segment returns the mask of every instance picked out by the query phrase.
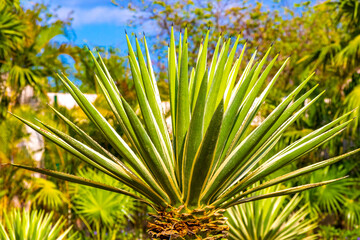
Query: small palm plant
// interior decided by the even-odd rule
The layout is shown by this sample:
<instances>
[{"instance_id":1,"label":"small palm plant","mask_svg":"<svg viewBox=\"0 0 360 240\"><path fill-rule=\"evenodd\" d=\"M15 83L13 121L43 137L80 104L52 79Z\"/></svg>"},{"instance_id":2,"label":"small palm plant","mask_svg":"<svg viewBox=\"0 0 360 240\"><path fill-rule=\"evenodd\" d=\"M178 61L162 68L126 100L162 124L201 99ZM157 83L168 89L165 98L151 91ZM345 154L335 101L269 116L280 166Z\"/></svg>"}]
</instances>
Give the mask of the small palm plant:
<instances>
[{"instance_id":1,"label":"small palm plant","mask_svg":"<svg viewBox=\"0 0 360 240\"><path fill-rule=\"evenodd\" d=\"M78 215L88 228L92 235L96 232L96 236L92 236L97 239L105 239L101 234L105 235L110 232L119 232L127 226L128 222L134 220L133 216L136 210L135 201L128 196L122 195L112 192L111 192L76 184L71 184L70 187L71 198L75 212ZM84 169L77 171L79 176L101 182L105 182L109 185L118 187L123 185L116 180L109 176L91 169Z\"/></svg>"},{"instance_id":2,"label":"small palm plant","mask_svg":"<svg viewBox=\"0 0 360 240\"><path fill-rule=\"evenodd\" d=\"M49 240L53 240L74 239L76 235L74 234L69 234L71 227L64 229L65 222L61 217L54 225L52 221L53 213L47 214L43 212L33 211L29 212L24 210L21 212L18 210L14 210L8 214L4 215L5 219L5 223L3 226L0 221L0 238L3 240L42 240L46 239Z\"/></svg>"},{"instance_id":3,"label":"small palm plant","mask_svg":"<svg viewBox=\"0 0 360 240\"><path fill-rule=\"evenodd\" d=\"M295 211L295 210L299 205L302 198L296 194L293 198L289 199L285 196L274 198L263 199L258 201L250 202L229 208L226 213L230 229L230 238L236 240L260 239L275 240L306 240L317 239L317 236L313 234L307 235L310 232L316 228L317 224L315 220L307 218L310 214L310 209L308 205L304 205L299 209ZM258 192L262 194L268 194L272 192L280 190L280 186L273 186Z\"/></svg>"},{"instance_id":4,"label":"small palm plant","mask_svg":"<svg viewBox=\"0 0 360 240\"><path fill-rule=\"evenodd\" d=\"M124 132L124 136L120 136L83 94L65 75L58 76L82 109L120 156L115 156L96 142L81 129L54 109L55 113L71 127L79 136L79 140L41 122L45 129L19 117L19 119L52 141L75 155L87 163L138 192L139 196L119 188L110 186L69 174L23 165L13 165L70 181L127 195L146 203L155 209L148 222L148 231L151 237L159 239L220 239L226 237L228 228L223 214L226 208L251 201L294 193L340 180L341 178L295 187L248 197L253 193L318 169L340 160L356 152L355 151L302 168L273 179L262 181L267 176L341 133L351 121L342 122L350 113L346 114L295 142L270 157L266 156L277 143L286 129L320 97L322 93L305 106L301 107L304 101L314 91L315 87L296 98L309 80L311 76L305 80L281 102L261 124L249 133L253 120L289 59L287 59L266 87L262 87L279 55L264 66L272 47L268 50L260 61L255 60L256 50L238 79L239 71L246 46L245 43L239 57L235 57L240 38L238 36L231 49L231 38L223 41L221 35L213 53L210 66L207 68L207 58L209 31L200 47L196 65L189 72L187 31L180 33L178 47L176 47L174 32L172 28L168 54L168 77L170 97L172 132L168 131L161 105L161 101L145 37L144 38L145 57L136 37L136 54L128 37L129 61L142 117L140 119L117 89L115 83L102 60L92 55L97 71L97 81L107 101ZM256 187L251 187L257 182L262 182Z\"/></svg>"}]
</instances>

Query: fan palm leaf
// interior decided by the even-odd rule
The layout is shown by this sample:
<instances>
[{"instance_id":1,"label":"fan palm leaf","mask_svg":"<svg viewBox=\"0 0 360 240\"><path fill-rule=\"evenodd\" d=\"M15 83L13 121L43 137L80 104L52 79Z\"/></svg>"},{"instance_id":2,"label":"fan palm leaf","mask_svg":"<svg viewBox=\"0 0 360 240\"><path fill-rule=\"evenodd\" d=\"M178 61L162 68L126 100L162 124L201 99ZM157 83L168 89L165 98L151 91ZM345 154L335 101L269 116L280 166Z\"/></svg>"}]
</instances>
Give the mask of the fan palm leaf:
<instances>
[{"instance_id":1,"label":"fan palm leaf","mask_svg":"<svg viewBox=\"0 0 360 240\"><path fill-rule=\"evenodd\" d=\"M124 228L127 219L131 220L132 215L136 208L133 199L127 196L103 190L75 184L70 184L72 197L73 207L77 213L85 218L87 222L93 225L101 225L110 229L115 227ZM78 171L79 176L90 178L101 182L105 182L109 185L119 185L119 182L109 176L102 174L90 169L83 169Z\"/></svg>"}]
</instances>

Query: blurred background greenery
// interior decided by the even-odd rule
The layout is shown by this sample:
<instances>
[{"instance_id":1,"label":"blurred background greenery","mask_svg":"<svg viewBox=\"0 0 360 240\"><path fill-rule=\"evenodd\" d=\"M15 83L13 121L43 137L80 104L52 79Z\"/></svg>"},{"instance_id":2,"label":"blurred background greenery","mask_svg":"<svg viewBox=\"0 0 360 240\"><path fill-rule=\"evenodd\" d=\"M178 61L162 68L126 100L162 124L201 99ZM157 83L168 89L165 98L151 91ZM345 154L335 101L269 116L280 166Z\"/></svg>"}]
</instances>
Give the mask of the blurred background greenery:
<instances>
[{"instance_id":1,"label":"blurred background greenery","mask_svg":"<svg viewBox=\"0 0 360 240\"><path fill-rule=\"evenodd\" d=\"M196 61L195 53L208 27L213 32L210 47L214 50L218 34L230 38L240 33L242 45L247 41L248 49L245 53L248 60L256 47L260 57L272 43L276 50L270 54L280 53L277 69L290 54L291 60L262 108L260 119L268 115L284 96L310 74L316 72L308 87L319 84L314 95L326 89L322 98L314 105L286 132L276 148L280 149L333 119L341 114L354 109L353 116L359 115L360 95L360 2L356 0L310 1L271 1L271 5L253 1L218 0L214 1L170 0L164 1L108 1L111 7L133 13L125 20L127 28L136 32L146 23L154 29L149 29L158 83L163 101L167 101L166 49L171 23L178 32L187 26L190 38L190 68ZM9 115L8 111L30 118L36 117L71 134L75 134L63 124L45 104L50 103L64 115L81 127L86 126L87 133L111 151L111 147L97 133L84 114L74 105L67 105L63 87L57 82L56 73L66 72L83 91L88 93L97 108L121 134L121 129L116 125L116 121L95 83L94 67L85 45L61 41L59 36L67 37L73 23L72 18L60 19L50 4L20 2L16 0L0 0L0 164L10 162L32 164L92 178L114 186L118 184L92 169L86 167L75 157L40 137ZM43 222L44 235L52 222L57 236L47 236L52 240L67 234L68 239L146 239L145 226L146 206L123 196L68 183L22 170L0 165L0 236L10 235L9 226L33 217L39 222ZM346 181L342 181L311 190L291 198L284 197L272 200L262 200L257 203L245 204L229 211L232 239L247 239L251 236L257 236L261 239L356 239L360 236L360 169L357 155L328 168L316 171L310 178L314 182L349 175ZM123 96L136 110L137 102L124 51L125 46L94 46L102 57ZM294 169L360 147L359 120L356 120L349 130L316 151L303 157L298 163L290 166ZM306 182L300 176L292 184ZM31 211L31 215L21 211L19 207ZM23 234L21 227L15 227L19 235ZM285 234L296 232L295 236ZM271 217L275 213L279 218Z\"/></svg>"}]
</instances>

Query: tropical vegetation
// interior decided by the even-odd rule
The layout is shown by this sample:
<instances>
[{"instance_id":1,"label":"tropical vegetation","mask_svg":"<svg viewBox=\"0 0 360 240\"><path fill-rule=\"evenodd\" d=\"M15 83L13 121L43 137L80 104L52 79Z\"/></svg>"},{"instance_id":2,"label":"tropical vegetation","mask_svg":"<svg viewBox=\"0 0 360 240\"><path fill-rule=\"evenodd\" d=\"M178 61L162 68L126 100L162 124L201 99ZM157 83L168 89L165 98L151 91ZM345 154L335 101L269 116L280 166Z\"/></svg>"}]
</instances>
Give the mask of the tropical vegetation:
<instances>
[{"instance_id":1,"label":"tropical vegetation","mask_svg":"<svg viewBox=\"0 0 360 240\"><path fill-rule=\"evenodd\" d=\"M235 57L240 35L230 49L231 38L223 42L220 35L209 69L206 68L209 30L200 48L197 62L189 75L187 28L179 37L178 54L175 44L174 31L171 32L168 57L168 69L171 117L171 134L167 129L146 40L144 36L145 54L143 54L138 40L136 38L136 55L128 38L129 60L133 79L141 112L143 123L117 89L111 75L103 62L93 57L97 71L96 80L129 142L125 141L87 99L79 89L64 75L59 77L78 104L119 155L120 159L96 142L81 129L63 115L54 110L79 136L79 140L58 130L44 122L38 121L45 129L15 115L13 115L44 136L89 164L141 194L140 196L123 189L74 175L17 164L12 165L69 181L119 193L132 197L151 206L156 212L148 222L148 233L154 238L204 238L218 239L226 237L228 228L223 215L224 209L251 201L295 193L344 179L343 177L284 189L265 194L249 195L262 189L270 187L329 165L359 151L358 150L316 163L263 182L261 180L341 133L352 120L346 120L351 111L322 127L310 133L279 151L268 156L286 129L320 97L322 93L317 96L305 106L299 108L317 86L298 96L299 92L305 87L311 76L307 78L284 99L259 126L253 128L251 124L288 60L286 60L267 86L262 90L265 81L278 55L265 65L271 46L260 61L255 62L256 51L241 74L240 81L235 81L243 56ZM246 42L241 52L245 52ZM259 183L257 187L252 187L254 183Z\"/></svg>"},{"instance_id":2,"label":"tropical vegetation","mask_svg":"<svg viewBox=\"0 0 360 240\"><path fill-rule=\"evenodd\" d=\"M214 219L223 217L222 209L236 197L241 201L292 189L296 191L305 186L348 176L347 178L297 193L297 205L275 224L282 230L296 227L287 221L305 207L307 213L301 221L304 231L295 228L293 238L316 237L320 239L351 239L359 236L359 167L356 154L340 161L348 153L355 153L360 146L358 117L359 81L358 13L359 5L356 0L310 1L297 4L281 1L261 3L231 1L142 1L112 1L113 7L133 11L135 18L127 22L134 33L128 35L129 54L124 56L124 49L90 44L91 51L96 49L97 54L91 55L87 47L73 42L72 17L60 19L55 6L7 0L0 3L0 39L0 201L0 221L6 229L5 215L10 216L14 209L21 209L52 212L52 222L67 218L66 223L59 236L70 226L80 239L144 239L148 237L146 230L153 229L152 234L172 234L187 226L189 213L206 221L206 214L219 209ZM79 154L73 155L77 150L66 142L60 146L39 135L10 115L8 111L25 119L38 119L50 128L37 124L57 140L61 137L68 142L74 139L100 153L106 160L117 159L135 175L135 179L120 179L106 169L102 169ZM216 112L216 106L224 96L223 116L217 142L225 142L223 147L214 145L213 166L201 168L210 175L182 175L183 168L190 165L187 154L194 153L206 136L206 127ZM231 165L229 159L236 156L236 150L244 150L249 140L255 136L294 93L298 93L280 115L289 114L290 121L271 135L258 136L272 140L263 142L259 139L242 160L242 164L218 184L215 180L221 170ZM245 216L256 225L250 234L259 234L271 223L256 216L264 200L274 203L292 201L290 197L281 196L243 203L229 208L228 213L237 209L254 209L252 216L237 213L228 222L230 238L234 236L233 222L240 223ZM73 95L81 95L71 82L83 93L94 93L99 95L93 104L67 109L54 96L52 108L46 107L48 100L45 93L73 91ZM34 168L49 169L69 174L66 178L76 176L110 186L113 192L67 182L51 176L12 167L8 163ZM306 142L310 144L316 134L322 135L333 130L336 136L315 146L319 150L307 152L281 166L268 164L280 160ZM199 77L208 72L204 107L198 124L202 126L201 133L191 130L197 101L204 81ZM80 110L89 107L98 111L108 125L124 142L111 141L103 135L104 126L97 124L92 112ZM237 92L244 87L244 80L250 81L231 122L225 117ZM122 154L117 144L123 144L143 166L139 169L134 168ZM162 206L143 194L150 189L168 197ZM164 212L175 215L174 221L185 223L167 232ZM142 192L129 186L128 180L137 183L138 178L145 186ZM184 80L186 64L188 67L188 90L180 89ZM203 204L204 191L215 191L221 189ZM186 131L199 137L191 147ZM178 185L165 189L166 178ZM171 192L180 194L180 200L170 200ZM170 164L155 169L150 163ZM196 207L196 197L188 194L199 194L200 207ZM277 184L268 188L258 189L268 182ZM269 172L260 172L268 165L275 167ZM150 149L142 143L148 134ZM313 174L295 175L304 171L316 170ZM119 188L135 196L118 194ZM194 172L200 162L193 157ZM217 207L198 212L216 202ZM336 133L347 121L351 121L344 130ZM216 86L215 82L220 82L217 93L211 86ZM247 232L246 227L237 227L237 231ZM34 91L31 98L25 97L29 90ZM218 95L211 106L210 96ZM189 114L177 114L185 109L189 109ZM156 129L149 126L152 121L156 121ZM150 173L149 180L139 174ZM108 204L110 199L116 199L117 204ZM187 64L183 54L187 47ZM142 33L143 29L148 34L146 40ZM188 92L188 102L182 101ZM193 189L202 185L199 193ZM230 198L237 190L241 194ZM108 152L97 148L95 142ZM59 36L69 39L61 42ZM150 32L145 26L152 25ZM278 123L285 119L280 117Z\"/></svg>"}]
</instances>

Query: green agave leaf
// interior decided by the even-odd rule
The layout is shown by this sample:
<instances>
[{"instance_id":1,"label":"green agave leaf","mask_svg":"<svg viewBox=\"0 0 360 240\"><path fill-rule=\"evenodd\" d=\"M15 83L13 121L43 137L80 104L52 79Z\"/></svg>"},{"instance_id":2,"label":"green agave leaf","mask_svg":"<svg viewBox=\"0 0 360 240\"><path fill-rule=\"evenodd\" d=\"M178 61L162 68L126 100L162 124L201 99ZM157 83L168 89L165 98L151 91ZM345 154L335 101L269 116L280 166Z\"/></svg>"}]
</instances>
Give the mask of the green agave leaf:
<instances>
[{"instance_id":1,"label":"green agave leaf","mask_svg":"<svg viewBox=\"0 0 360 240\"><path fill-rule=\"evenodd\" d=\"M181 197L179 192L179 188L177 185L176 179L174 177L174 172L169 172L166 166L157 150L142 125L142 124L134 112L131 107L127 102L123 100L123 104L124 106L130 121L141 144L144 150L146 162L147 166L151 171L157 182L165 191L169 196L172 202L176 202L180 201Z\"/></svg>"},{"instance_id":2,"label":"green agave leaf","mask_svg":"<svg viewBox=\"0 0 360 240\"><path fill-rule=\"evenodd\" d=\"M158 104L160 107L160 109L162 109L161 105L161 101L160 94L158 89L154 72L152 65L151 58L149 53L149 49L148 48L146 39L144 33L144 38L143 38L146 55L147 62L147 66L152 82L153 87Z\"/></svg>"},{"instance_id":3,"label":"green agave leaf","mask_svg":"<svg viewBox=\"0 0 360 240\"><path fill-rule=\"evenodd\" d=\"M161 104L159 105L157 100L156 91L153 89L158 87L154 86L149 73L143 56L141 50L139 43L136 37L136 43L137 55L139 60L139 64L141 72L141 75L137 77L141 76L144 87L144 92L147 93L145 97L153 115L157 124L159 130L162 136L157 136L163 141L162 143L166 149L168 153L170 164L173 162L172 155L172 150L170 138L164 118L161 112ZM139 101L142 108L143 106L143 101ZM140 95L139 91L137 91L137 95ZM132 63L131 59L129 63ZM143 108L142 109L143 112Z\"/></svg>"},{"instance_id":4,"label":"green agave leaf","mask_svg":"<svg viewBox=\"0 0 360 240\"><path fill-rule=\"evenodd\" d=\"M129 56L133 62L134 63L136 63L134 67L137 72L137 75L141 76L140 68L137 61L136 60L136 56L131 44L130 40L126 32L125 31L126 35L127 45L128 46ZM141 84L143 84L142 81Z\"/></svg>"},{"instance_id":5,"label":"green agave leaf","mask_svg":"<svg viewBox=\"0 0 360 240\"><path fill-rule=\"evenodd\" d=\"M190 185L188 189L188 193L187 197L186 202L190 206L195 206L200 204L200 198L199 198L202 189L210 175L210 171L214 162L214 154L216 145L218 138L219 131L222 121L224 108L223 101L221 101L213 116L205 135L195 156L191 170L189 173L190 177L189 182Z\"/></svg>"},{"instance_id":6,"label":"green agave leaf","mask_svg":"<svg viewBox=\"0 0 360 240\"><path fill-rule=\"evenodd\" d=\"M185 137L187 133L189 127L190 119L190 107L188 87L188 45L187 40L184 35L184 42L182 52L182 60L181 62L179 83L177 107L176 132L176 159L178 159L177 164L177 170L178 170L177 174L179 183L181 182L181 174L180 172L182 168L182 155L184 144ZM185 34L186 36L186 29Z\"/></svg>"},{"instance_id":7,"label":"green agave leaf","mask_svg":"<svg viewBox=\"0 0 360 240\"><path fill-rule=\"evenodd\" d=\"M118 89L105 64L99 52L97 52L98 58L101 64L101 66L97 63L95 62L95 65L100 75L102 75L100 69L101 68L103 72L105 72L107 79L111 85L113 87L110 89L114 89L116 94L119 95L120 95L120 91ZM93 61L96 61L96 60L93 56ZM91 51L89 50L91 55L93 55ZM103 80L106 80L104 79L106 78L102 77Z\"/></svg>"},{"instance_id":8,"label":"green agave leaf","mask_svg":"<svg viewBox=\"0 0 360 240\"><path fill-rule=\"evenodd\" d=\"M111 154L107 152L105 152L106 155L104 156L98 152L66 134L38 120L40 124L41 124L48 129L62 140L68 144L79 152L93 161L97 163L102 166L110 172L117 176L121 176L121 178L129 178L130 175L134 180L139 178L133 173L117 158ZM48 134L44 136L49 137ZM105 157L105 156L109 156L109 158Z\"/></svg>"},{"instance_id":9,"label":"green agave leaf","mask_svg":"<svg viewBox=\"0 0 360 240\"><path fill-rule=\"evenodd\" d=\"M94 150L65 134L43 123L42 124L44 125L56 134L60 135L60 138L41 128L32 123L14 115L16 117L42 135L61 147L70 152L84 161L100 170L109 175L119 180L130 187L135 189L144 195L148 197L156 202L160 203L165 201L158 194L158 193L162 194L161 189L156 193L150 188L144 184L141 180L119 161L115 163Z\"/></svg>"},{"instance_id":10,"label":"green agave leaf","mask_svg":"<svg viewBox=\"0 0 360 240\"><path fill-rule=\"evenodd\" d=\"M217 63L218 56L221 43L222 38L222 34L220 34L220 35L217 42L213 55L211 63L209 70L208 77L208 90L209 90L214 77L216 67ZM200 54L200 51L199 52ZM208 95L208 92L207 93Z\"/></svg>"},{"instance_id":11,"label":"green agave leaf","mask_svg":"<svg viewBox=\"0 0 360 240\"><path fill-rule=\"evenodd\" d=\"M230 133L233 127L236 120L237 115L246 90L249 83L256 68L256 65L255 65L244 80L241 86L236 93L235 97L234 97L225 113L219 136L219 143L216 150L216 155L215 159L217 160L217 164L216 169L218 168L218 165L222 163L223 159L220 158L220 154L222 154L224 148ZM249 66L250 62L248 65Z\"/></svg>"},{"instance_id":12,"label":"green agave leaf","mask_svg":"<svg viewBox=\"0 0 360 240\"><path fill-rule=\"evenodd\" d=\"M260 179L264 176L269 174L277 170L283 166L312 150L337 135L344 130L344 129L352 120L344 123L324 133L319 135L296 147L280 155L271 158L264 163L242 180L239 187L240 191L246 187Z\"/></svg>"},{"instance_id":13,"label":"green agave leaf","mask_svg":"<svg viewBox=\"0 0 360 240\"><path fill-rule=\"evenodd\" d=\"M247 64L244 70L241 75L241 76L239 80L236 84L231 94L230 102L233 100L239 90L240 86L244 91L241 98L242 100L243 96L245 96L246 93L249 85L252 78L252 75L248 83L249 84L244 85L244 81L247 77L250 71L253 67L253 66L257 52L257 50L255 50L251 58ZM254 71L257 69L258 63L257 61L256 64Z\"/></svg>"},{"instance_id":14,"label":"green agave leaf","mask_svg":"<svg viewBox=\"0 0 360 240\"><path fill-rule=\"evenodd\" d=\"M279 121L284 114L288 114L287 111L292 111L299 105L298 101L289 107L283 112L283 107L290 103L290 102L294 96L293 94L289 95L258 128L253 131L233 152L233 157L237 153L241 153L246 150L250 150L250 154L243 155L238 159L242 159L242 162L238 165L238 169L234 175L235 176L240 176L237 178L241 178L250 171L249 165L253 165L253 160L247 160L251 157L253 159L257 159L258 154L260 153L270 145L271 145L279 139L287 127L291 124L307 109L323 94L321 93L314 99L308 104L295 114L285 125L280 128L274 129L274 127ZM312 88L308 93L304 94L305 96L314 90ZM270 136L276 129L276 133ZM246 148L251 144L252 148ZM229 180L229 182L233 182L233 180ZM257 145L253 147L254 143ZM280 117L277 116L281 113ZM245 150L243 147L241 146L245 146ZM244 169L248 169L245 172ZM274 120L276 121L274 125ZM269 117L272 116L272 118ZM231 161L231 159L228 160Z\"/></svg>"},{"instance_id":15,"label":"green agave leaf","mask_svg":"<svg viewBox=\"0 0 360 240\"><path fill-rule=\"evenodd\" d=\"M195 90L195 79L196 69L198 65L199 67L199 62L201 55L203 47L203 39L201 39L201 42L199 48L197 59L195 67L193 67L193 73L192 79L190 79L189 85L190 100L192 108L191 106L191 109L193 112L195 104L196 103L196 99L193 99Z\"/></svg>"},{"instance_id":16,"label":"green agave leaf","mask_svg":"<svg viewBox=\"0 0 360 240\"><path fill-rule=\"evenodd\" d=\"M208 30L204 41L201 48L201 51L199 51L199 56L195 69L195 74L194 81L193 92L191 92L192 100L191 99L192 105L193 103L192 109L194 109L196 101L197 100L200 89L201 83L206 70L208 45L209 35L210 30Z\"/></svg>"},{"instance_id":17,"label":"green agave leaf","mask_svg":"<svg viewBox=\"0 0 360 240\"><path fill-rule=\"evenodd\" d=\"M95 75L95 78L99 86L102 93L105 97L105 98L113 113L120 125L122 129L125 129L124 132L131 144L131 145L139 155L139 144L136 138L133 130L131 127L131 125L128 120L126 124L130 124L127 128L124 121L123 120L125 112L123 106L121 105L122 117L120 114L118 110L111 99L111 98L106 88L101 81L97 75Z\"/></svg>"},{"instance_id":18,"label":"green agave leaf","mask_svg":"<svg viewBox=\"0 0 360 240\"><path fill-rule=\"evenodd\" d=\"M243 57L246 47L246 42L243 47L242 51L239 57L236 61L233 67L232 67L228 81L228 84L225 91L224 96L225 101L224 106L225 109L227 109L228 104L230 100L231 94L233 91L235 84L236 79L238 75L239 70L242 62ZM243 80L240 78L239 82L241 82Z\"/></svg>"},{"instance_id":19,"label":"green agave leaf","mask_svg":"<svg viewBox=\"0 0 360 240\"><path fill-rule=\"evenodd\" d=\"M129 58L133 76L134 83L137 94L138 99L144 120L147 131L148 134L161 157L161 161L163 161L167 168L169 172L174 172L172 160L170 156L172 156L172 153L169 154L164 138L162 138L161 133L159 127L156 123L156 121L149 104L146 98L144 90L140 83L140 78L137 74L134 68L135 63ZM143 163L146 164L146 162Z\"/></svg>"},{"instance_id":20,"label":"green agave leaf","mask_svg":"<svg viewBox=\"0 0 360 240\"><path fill-rule=\"evenodd\" d=\"M216 102L217 104L224 98L224 94L227 87L228 86L230 86L231 78L230 72L233 64L234 57L236 52L240 37L240 35L239 34L229 54L225 64L222 76L222 79L220 83L220 87L218 93Z\"/></svg>"},{"instance_id":21,"label":"green agave leaf","mask_svg":"<svg viewBox=\"0 0 360 240\"><path fill-rule=\"evenodd\" d=\"M45 175L50 176L61 179L67 181L80 184L97 188L126 195L131 197L148 204L151 205L149 202L142 198L134 194L124 190L104 184L97 182L81 177L70 174L65 173L52 170L28 166L26 165L14 164L10 163L12 164L6 164L9 165L14 166L20 168L37 172Z\"/></svg>"},{"instance_id":22,"label":"green agave leaf","mask_svg":"<svg viewBox=\"0 0 360 240\"><path fill-rule=\"evenodd\" d=\"M173 26L171 29L171 35L169 48L168 55L168 80L169 84L170 100L171 112L172 126L173 136L175 136L176 132L176 127L175 123L176 117L176 108L177 104L176 102L177 96L178 80L176 76L177 76L177 67L176 50L174 33Z\"/></svg>"},{"instance_id":23,"label":"green agave leaf","mask_svg":"<svg viewBox=\"0 0 360 240\"><path fill-rule=\"evenodd\" d=\"M289 151L289 150L298 146L308 140L314 137L327 131L334 126L339 123L350 115L354 110L351 111L345 114L326 125L312 132L304 137L293 143L288 146L278 153L278 154L282 154L284 152ZM351 121L356 118L354 117Z\"/></svg>"},{"instance_id":24,"label":"green agave leaf","mask_svg":"<svg viewBox=\"0 0 360 240\"><path fill-rule=\"evenodd\" d=\"M24 119L17 116L17 115L11 114L15 117L33 129L53 142L68 151L76 156L80 159L90 164L100 170L106 173L110 173L107 169L86 157L86 156L82 154L74 148L58 137L56 135L52 134L44 129L40 128L40 127ZM118 173L122 175L125 176L127 175L123 172ZM117 175L112 175L115 176Z\"/></svg>"},{"instance_id":25,"label":"green agave leaf","mask_svg":"<svg viewBox=\"0 0 360 240\"><path fill-rule=\"evenodd\" d=\"M188 189L190 176L189 172L191 171L195 157L200 145L203 138L204 132L203 126L205 105L207 89L207 82L208 74L206 71L203 79L199 93L193 113L191 119L189 128L186 137L185 141L182 161L183 163L182 173L183 199L187 199Z\"/></svg>"},{"instance_id":26,"label":"green agave leaf","mask_svg":"<svg viewBox=\"0 0 360 240\"><path fill-rule=\"evenodd\" d=\"M224 71L224 69L228 55L228 50L230 46L231 39L227 39L229 40L225 42L222 50L219 57L219 62L216 67L215 72L214 78L212 82L213 83L209 83L208 87L210 87L205 107L204 128L206 130L212 118L214 112L218 105L220 101L217 101L217 96L223 94L223 92L220 92L221 82ZM222 100L222 95L221 98Z\"/></svg>"},{"instance_id":27,"label":"green agave leaf","mask_svg":"<svg viewBox=\"0 0 360 240\"><path fill-rule=\"evenodd\" d=\"M48 105L55 113L59 118L60 118L79 135L82 140L86 142L87 146L88 145L96 151L108 157L112 154L105 149L93 139L84 131L76 125L54 108L52 106Z\"/></svg>"},{"instance_id":28,"label":"green agave leaf","mask_svg":"<svg viewBox=\"0 0 360 240\"><path fill-rule=\"evenodd\" d=\"M278 56L278 54L270 63L265 70L259 79L248 94L247 94L242 106L237 116L233 127L230 133L226 144L223 151L221 158L224 158L231 153L231 152L237 145L239 140L245 131L251 120L252 120L250 116L255 114L256 112L255 108L251 113L251 109L256 98L256 97L260 90L275 61ZM258 98L257 103L258 105L262 103L260 99L264 100L264 99L277 79L279 75L285 66L289 59L287 59L283 64L271 81L269 85L263 92L263 95ZM254 74L252 77L253 80L260 63L255 70ZM251 81L249 86L251 88Z\"/></svg>"},{"instance_id":29,"label":"green agave leaf","mask_svg":"<svg viewBox=\"0 0 360 240\"><path fill-rule=\"evenodd\" d=\"M253 87L257 84L256 83L260 81L260 79L266 78L266 76L268 73L268 72L266 73L266 70L264 71L260 77L259 81L258 79L258 75L259 76L262 69L264 65L271 50L272 50L273 46L271 45L270 47L263 57L259 63L259 64L256 69L252 79L245 95L247 96L250 92L251 91L253 91ZM279 55L278 53L277 55ZM262 83L261 84L262 86Z\"/></svg>"},{"instance_id":30,"label":"green agave leaf","mask_svg":"<svg viewBox=\"0 0 360 240\"><path fill-rule=\"evenodd\" d=\"M88 50L94 62L100 77L95 75L96 80L115 116L120 124L122 129L127 137L130 141L133 146L138 146L138 143L134 135L133 129L132 129L128 119L127 120L126 115L120 99L120 94L106 67L102 60L99 54L99 58L102 64L102 67L98 62L90 50ZM80 105L83 109L84 109L84 105ZM92 114L87 113L88 116ZM76 101L80 103L80 100ZM76 93L72 94L73 95Z\"/></svg>"},{"instance_id":31,"label":"green agave leaf","mask_svg":"<svg viewBox=\"0 0 360 240\"><path fill-rule=\"evenodd\" d=\"M191 96L192 91L193 93L193 88L195 76L195 68L193 67L191 71L189 82L189 93ZM192 106L192 100L190 97L190 106ZM191 107L191 113L193 109Z\"/></svg>"},{"instance_id":32,"label":"green agave leaf","mask_svg":"<svg viewBox=\"0 0 360 240\"><path fill-rule=\"evenodd\" d=\"M140 175L143 180L147 181L148 184L156 188L156 184L153 178L145 166L139 158L135 154L132 150L106 120L90 102L86 98L82 92L68 79L64 76L66 78L62 79L60 76L60 79L64 84L74 98L79 104L92 121L94 122L103 133L105 137L118 153L123 156L125 161Z\"/></svg>"},{"instance_id":33,"label":"green agave leaf","mask_svg":"<svg viewBox=\"0 0 360 240\"><path fill-rule=\"evenodd\" d=\"M347 153L330 159L324 160L314 164L304 167L278 177L265 182L240 194L236 197L236 199L240 199L252 193L272 186L289 180L296 177L312 172L330 165L350 156L359 152L360 148L355 150ZM234 201L233 199L231 202Z\"/></svg>"},{"instance_id":34,"label":"green agave leaf","mask_svg":"<svg viewBox=\"0 0 360 240\"><path fill-rule=\"evenodd\" d=\"M179 34L178 47L178 69L181 69L181 65L182 49L183 41L182 37L182 33L181 30ZM180 71L177 71L177 79L180 79Z\"/></svg>"},{"instance_id":35,"label":"green agave leaf","mask_svg":"<svg viewBox=\"0 0 360 240\"><path fill-rule=\"evenodd\" d=\"M267 198L280 196L292 194L306 190L324 185L329 184L346 178L349 176L347 176L339 178L330 180L317 183L313 183L299 186L286 189L266 194L257 196L255 196L239 200L230 204L225 204L221 207L227 208L244 203L258 200Z\"/></svg>"}]
</instances>

